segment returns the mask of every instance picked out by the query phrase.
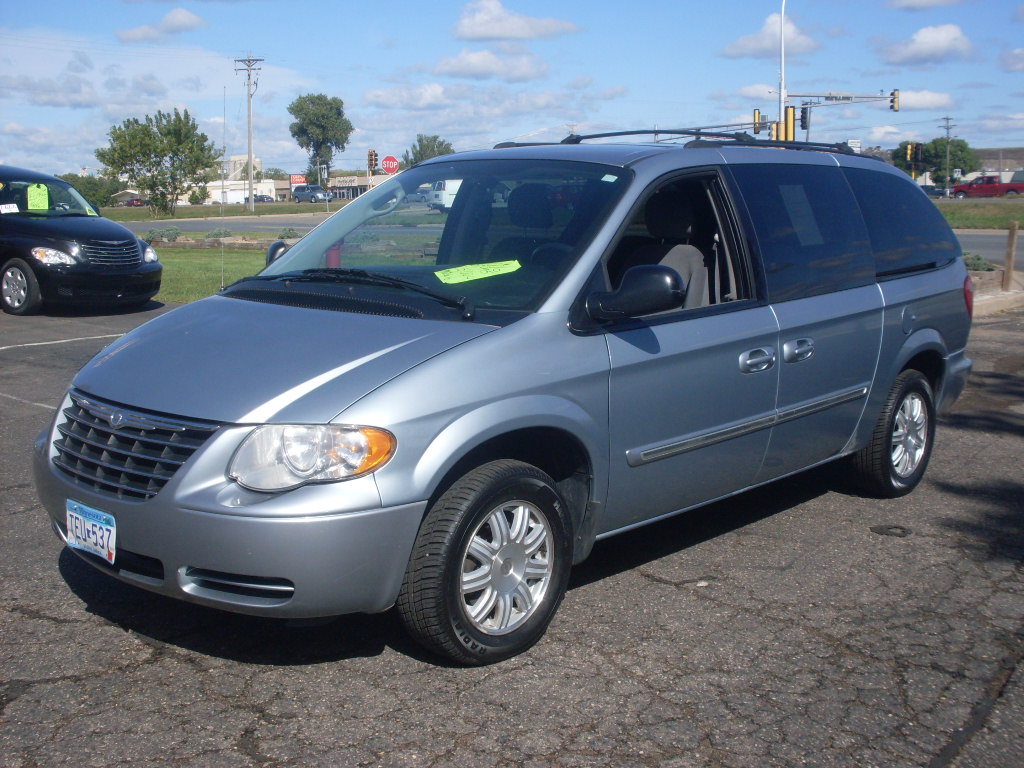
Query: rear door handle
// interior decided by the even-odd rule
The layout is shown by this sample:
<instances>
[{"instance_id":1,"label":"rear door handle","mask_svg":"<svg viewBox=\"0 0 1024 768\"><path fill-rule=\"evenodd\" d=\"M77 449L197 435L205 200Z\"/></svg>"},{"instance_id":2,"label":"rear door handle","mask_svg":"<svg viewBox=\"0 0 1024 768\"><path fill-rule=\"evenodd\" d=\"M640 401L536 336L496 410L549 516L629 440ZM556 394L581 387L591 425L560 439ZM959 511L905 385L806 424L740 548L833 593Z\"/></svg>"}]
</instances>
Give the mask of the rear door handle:
<instances>
[{"instance_id":1,"label":"rear door handle","mask_svg":"<svg viewBox=\"0 0 1024 768\"><path fill-rule=\"evenodd\" d=\"M773 347L765 347L747 351L740 355L739 360L739 366L742 373L751 373L764 371L773 367L776 360L776 353Z\"/></svg>"},{"instance_id":2,"label":"rear door handle","mask_svg":"<svg viewBox=\"0 0 1024 768\"><path fill-rule=\"evenodd\" d=\"M790 363L799 362L810 358L814 352L814 343L813 339L807 338L802 338L785 342L783 346L783 358L785 362Z\"/></svg>"}]
</instances>

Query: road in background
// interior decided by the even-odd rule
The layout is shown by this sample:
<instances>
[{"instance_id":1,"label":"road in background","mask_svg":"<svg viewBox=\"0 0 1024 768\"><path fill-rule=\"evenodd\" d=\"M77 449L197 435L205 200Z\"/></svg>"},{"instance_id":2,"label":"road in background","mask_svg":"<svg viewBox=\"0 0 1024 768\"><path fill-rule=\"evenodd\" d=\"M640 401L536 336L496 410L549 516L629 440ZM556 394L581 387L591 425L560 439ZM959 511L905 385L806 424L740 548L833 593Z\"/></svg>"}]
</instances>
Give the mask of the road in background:
<instances>
[{"instance_id":1,"label":"road in background","mask_svg":"<svg viewBox=\"0 0 1024 768\"><path fill-rule=\"evenodd\" d=\"M48 423L74 372L115 337L168 308L152 302L147 311L109 315L0 316L0 569L4 591L0 623L0 767L77 766L312 766L628 766L978 768L1024 765L1024 522L1020 468L1024 463L1024 311L976 321L969 346L976 368L964 397L940 423L930 471L914 494L899 500L871 500L845 492L837 465L820 469L597 544L590 558L574 570L568 593L546 636L528 653L493 667L464 670L438 661L408 641L393 614L344 617L324 625L300 627L188 605L124 585L84 564L57 541L35 496L28 466L32 440Z\"/></svg>"}]
</instances>

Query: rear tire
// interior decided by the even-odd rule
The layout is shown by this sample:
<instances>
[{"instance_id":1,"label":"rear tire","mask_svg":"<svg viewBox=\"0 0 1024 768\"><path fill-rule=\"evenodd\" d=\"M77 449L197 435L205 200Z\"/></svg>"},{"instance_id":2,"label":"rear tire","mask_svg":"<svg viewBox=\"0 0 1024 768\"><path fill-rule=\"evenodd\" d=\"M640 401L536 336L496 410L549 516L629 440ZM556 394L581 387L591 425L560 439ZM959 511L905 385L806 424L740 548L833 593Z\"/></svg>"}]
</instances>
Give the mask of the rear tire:
<instances>
[{"instance_id":1,"label":"rear tire","mask_svg":"<svg viewBox=\"0 0 1024 768\"><path fill-rule=\"evenodd\" d=\"M893 383L869 444L851 457L853 475L860 488L869 495L885 498L894 498L908 494L919 484L926 470L934 442L935 422L934 398L930 384L924 375L917 370L909 369L902 372Z\"/></svg>"},{"instance_id":2,"label":"rear tire","mask_svg":"<svg viewBox=\"0 0 1024 768\"><path fill-rule=\"evenodd\" d=\"M27 315L35 313L39 308L42 302L40 290L35 275L27 263L20 259L15 258L6 263L0 276L0 302L4 312L15 315Z\"/></svg>"},{"instance_id":3,"label":"rear tire","mask_svg":"<svg viewBox=\"0 0 1024 768\"><path fill-rule=\"evenodd\" d=\"M456 662L468 665L483 665L498 662L524 652L541 638L565 594L571 563L571 528L565 504L550 477L535 467L518 461L500 460L483 465L462 477L431 507L421 525L397 603L397 610L408 632L423 646Z\"/></svg>"}]
</instances>

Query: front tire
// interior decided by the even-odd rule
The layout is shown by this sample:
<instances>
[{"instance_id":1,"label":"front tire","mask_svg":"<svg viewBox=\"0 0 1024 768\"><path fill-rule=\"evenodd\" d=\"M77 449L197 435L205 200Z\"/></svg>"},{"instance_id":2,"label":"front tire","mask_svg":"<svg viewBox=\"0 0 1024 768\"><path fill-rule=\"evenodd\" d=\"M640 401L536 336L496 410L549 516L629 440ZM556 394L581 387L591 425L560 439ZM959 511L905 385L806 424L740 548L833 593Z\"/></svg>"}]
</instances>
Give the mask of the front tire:
<instances>
[{"instance_id":1,"label":"front tire","mask_svg":"<svg viewBox=\"0 0 1024 768\"><path fill-rule=\"evenodd\" d=\"M32 270L27 263L20 259L12 259L4 266L0 282L0 302L4 312L15 315L27 315L35 313L41 304L41 295L37 280Z\"/></svg>"},{"instance_id":2,"label":"front tire","mask_svg":"<svg viewBox=\"0 0 1024 768\"><path fill-rule=\"evenodd\" d=\"M852 457L854 476L862 490L871 495L886 498L894 498L908 494L919 484L925 472L933 447L935 427L934 397L928 380L918 371L910 369L902 372L894 382L868 445Z\"/></svg>"},{"instance_id":3,"label":"front tire","mask_svg":"<svg viewBox=\"0 0 1024 768\"><path fill-rule=\"evenodd\" d=\"M519 461L501 460L481 466L459 479L429 510L421 526L396 605L406 629L423 646L458 663L469 665L491 664L525 652L541 638L565 594L571 563L571 526L565 505L552 479L537 468Z\"/></svg>"}]
</instances>

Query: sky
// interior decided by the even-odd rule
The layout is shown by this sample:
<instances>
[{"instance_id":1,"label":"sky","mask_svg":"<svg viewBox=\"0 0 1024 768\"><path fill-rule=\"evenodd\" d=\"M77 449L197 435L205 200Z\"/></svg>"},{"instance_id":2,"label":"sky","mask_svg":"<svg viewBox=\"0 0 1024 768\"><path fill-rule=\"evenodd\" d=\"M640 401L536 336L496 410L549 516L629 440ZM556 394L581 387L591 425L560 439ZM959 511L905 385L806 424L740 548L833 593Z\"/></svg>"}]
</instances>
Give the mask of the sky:
<instances>
[{"instance_id":1,"label":"sky","mask_svg":"<svg viewBox=\"0 0 1024 768\"><path fill-rule=\"evenodd\" d=\"M247 153L246 77L236 59L261 58L253 104L254 153L267 168L304 172L308 157L290 135L288 105L299 96L312 93L341 98L354 130L334 168L362 168L368 149L400 158L420 134L439 135L460 151L487 148L502 140L555 141L568 134L651 128L681 128L749 122L756 107L773 121L778 115L780 17L784 19L786 89L798 107L806 95L834 92L886 98L868 103L831 102L811 109L811 141L860 140L865 147L895 148L902 140L927 141L945 134L943 118L951 117L952 134L978 148L1024 146L1024 1L1006 0L639 0L612 3L589 0L394 0L388 3L347 0L69 0L0 0L0 162L51 173L83 173L98 167L94 149L108 145L108 131L128 119L186 108L208 138L232 156ZM888 94L899 88L901 111L890 111Z\"/></svg>"}]
</instances>

